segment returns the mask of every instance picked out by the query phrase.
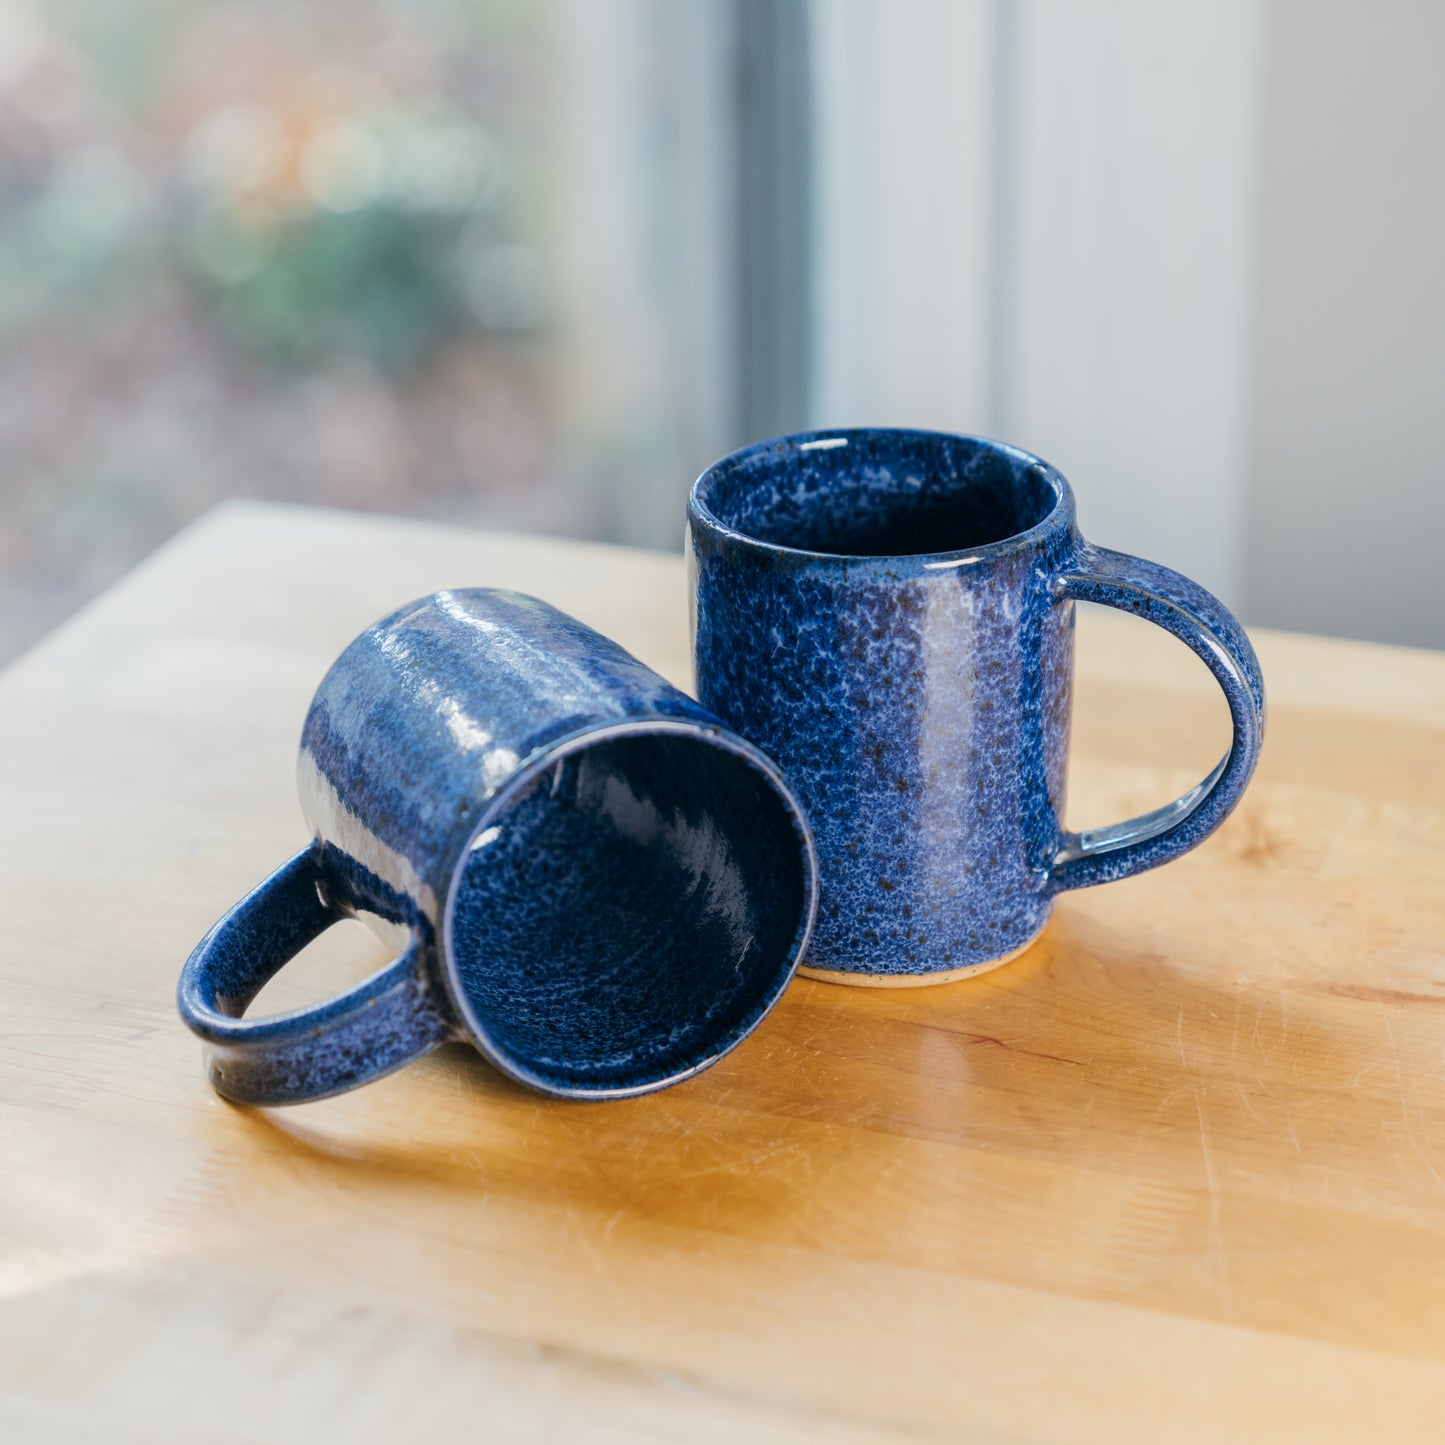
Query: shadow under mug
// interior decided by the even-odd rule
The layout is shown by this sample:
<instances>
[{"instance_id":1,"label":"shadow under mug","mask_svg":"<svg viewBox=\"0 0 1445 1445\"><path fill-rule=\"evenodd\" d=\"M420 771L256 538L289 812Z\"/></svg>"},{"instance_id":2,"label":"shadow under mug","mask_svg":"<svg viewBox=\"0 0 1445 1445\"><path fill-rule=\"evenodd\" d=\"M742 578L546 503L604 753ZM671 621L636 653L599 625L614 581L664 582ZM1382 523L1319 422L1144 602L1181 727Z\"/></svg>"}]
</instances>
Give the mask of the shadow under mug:
<instances>
[{"instance_id":1,"label":"shadow under mug","mask_svg":"<svg viewBox=\"0 0 1445 1445\"><path fill-rule=\"evenodd\" d=\"M1265 697L1257 658L1240 624L1214 596L1167 567L1090 545L1078 533L1072 489L1057 470L1030 454L985 438L862 428L785 437L736 451L701 474L689 497L688 544L696 686L701 702L774 758L803 803L814 831L822 885L818 918L803 973L837 982L893 985L941 982L1007 962L1039 936L1061 891L1118 879L1176 858L1208 837L1235 807L1256 766L1265 727ZM1086 600L1134 612L1179 637L1206 663L1226 695L1234 727L1231 749L1207 778L1172 804L1119 825L1077 833L1062 830L1073 675L1074 600Z\"/></svg>"},{"instance_id":2,"label":"shadow under mug","mask_svg":"<svg viewBox=\"0 0 1445 1445\"><path fill-rule=\"evenodd\" d=\"M766 1015L789 982L812 929L817 874L809 829L788 789L767 757L614 643L544 603L515 593L480 589L439 593L399 609L353 641L326 675L305 720L298 769L300 799L315 840L219 920L185 963L177 995L182 1018L205 1042L211 1084L236 1102L280 1105L333 1095L387 1073L447 1040L466 1039L507 1076L544 1093L577 1098L626 1097L664 1087L704 1069L741 1041ZM267 980L329 925L356 915L399 944L396 961L342 996L314 1007L255 1020L241 1017Z\"/></svg>"}]
</instances>

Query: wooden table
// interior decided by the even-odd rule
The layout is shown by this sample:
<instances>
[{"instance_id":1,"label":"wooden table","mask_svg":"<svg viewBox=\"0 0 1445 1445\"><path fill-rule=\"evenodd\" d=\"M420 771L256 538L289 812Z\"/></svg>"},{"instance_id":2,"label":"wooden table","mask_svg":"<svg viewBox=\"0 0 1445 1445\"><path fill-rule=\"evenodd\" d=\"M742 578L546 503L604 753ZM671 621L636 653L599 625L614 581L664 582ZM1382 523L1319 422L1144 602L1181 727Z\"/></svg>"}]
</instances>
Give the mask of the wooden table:
<instances>
[{"instance_id":1,"label":"wooden table","mask_svg":"<svg viewBox=\"0 0 1445 1445\"><path fill-rule=\"evenodd\" d=\"M171 1000L180 961L219 912L305 840L293 791L294 750L306 702L332 656L365 624L404 599L445 586L504 584L547 596L686 683L685 606L680 558L249 504L217 511L6 672L0 690L0 1430L5 1441L686 1440L1440 1441L1445 1427L1445 656L1263 633L1257 638L1271 692L1270 738L1256 783L1231 824L1188 859L1131 881L1065 897L1041 943L1008 969L940 989L871 991L799 981L760 1032L715 1069L667 1093L619 1104L559 1104L508 1085L460 1045L351 1096L288 1111L244 1112L213 1096ZM1116 614L1081 616L1071 824L1106 823L1163 801L1196 780L1224 748L1226 713L1202 667L1164 635ZM261 1008L318 999L382 961L356 924L335 929L267 989Z\"/></svg>"}]
</instances>

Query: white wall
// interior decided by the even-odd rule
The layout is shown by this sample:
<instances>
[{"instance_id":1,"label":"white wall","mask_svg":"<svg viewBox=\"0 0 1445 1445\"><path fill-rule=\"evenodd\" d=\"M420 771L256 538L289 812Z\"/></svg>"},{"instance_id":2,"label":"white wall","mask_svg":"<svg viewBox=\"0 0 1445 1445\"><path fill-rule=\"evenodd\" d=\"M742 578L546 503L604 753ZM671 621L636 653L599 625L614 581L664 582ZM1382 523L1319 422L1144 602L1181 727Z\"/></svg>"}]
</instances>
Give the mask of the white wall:
<instances>
[{"instance_id":1,"label":"white wall","mask_svg":"<svg viewBox=\"0 0 1445 1445\"><path fill-rule=\"evenodd\" d=\"M987 430L990 387L989 336L991 133L994 57L994 10L989 0L814 0L810 13L816 144L814 195L815 270L812 426L891 424L971 431Z\"/></svg>"},{"instance_id":2,"label":"white wall","mask_svg":"<svg viewBox=\"0 0 1445 1445\"><path fill-rule=\"evenodd\" d=\"M1105 4L1026 0L1009 8L1017 18L1003 58L1010 87L1000 145L999 316L996 429L1058 465L1076 486L1081 529L1096 542L1145 555L1185 571L1237 607L1246 600L1242 548L1248 449L1258 14L1254 0L1109 0Z\"/></svg>"},{"instance_id":3,"label":"white wall","mask_svg":"<svg viewBox=\"0 0 1445 1445\"><path fill-rule=\"evenodd\" d=\"M1076 483L1083 526L1096 540L1179 566L1236 603L1242 593L1241 537L1248 438L1249 271L1254 199L1256 19L1255 0L964 0L816 0L813 12L818 147L817 423L880 422L993 433L1045 455Z\"/></svg>"},{"instance_id":4,"label":"white wall","mask_svg":"<svg viewBox=\"0 0 1445 1445\"><path fill-rule=\"evenodd\" d=\"M1262 174L1251 506L1248 533L1249 616L1262 623L1357 637L1445 647L1445 96L1445 5L1438 0L1277 0L1270 7Z\"/></svg>"}]
</instances>

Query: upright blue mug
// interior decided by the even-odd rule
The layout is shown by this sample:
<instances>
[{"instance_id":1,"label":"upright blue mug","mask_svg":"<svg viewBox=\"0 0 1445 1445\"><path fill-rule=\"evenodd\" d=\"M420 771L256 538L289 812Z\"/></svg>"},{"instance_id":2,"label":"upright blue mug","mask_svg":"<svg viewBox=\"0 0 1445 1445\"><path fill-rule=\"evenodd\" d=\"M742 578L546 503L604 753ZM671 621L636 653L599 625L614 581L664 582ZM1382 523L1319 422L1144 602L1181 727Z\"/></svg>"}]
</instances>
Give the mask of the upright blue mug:
<instances>
[{"instance_id":1,"label":"upright blue mug","mask_svg":"<svg viewBox=\"0 0 1445 1445\"><path fill-rule=\"evenodd\" d=\"M845 983L912 984L946 981L1008 961L1039 936L1058 892L1118 879L1171 860L1210 836L1236 805L1257 763L1265 724L1264 690L1256 656L1238 621L1206 590L1163 566L1093 546L1076 529L1074 496L1061 473L1032 455L986 439L915 431L864 429L799 435L749 446L704 471L689 496L688 541L696 683L701 702L774 758L802 801L814 830L822 879L818 919L803 973ZM1202 658L1224 691L1234 724L1231 749L1207 778L1174 803L1119 825L1078 833L1063 830L1076 598L1127 609L1175 634Z\"/></svg>"},{"instance_id":2,"label":"upright blue mug","mask_svg":"<svg viewBox=\"0 0 1445 1445\"><path fill-rule=\"evenodd\" d=\"M184 1021L205 1041L212 1086L238 1103L283 1104L329 1096L386 1073L450 1039L467 1040L509 1077L544 1093L580 1098L624 1097L663 1087L696 1073L736 1046L767 1013L790 980L811 930L816 886L812 839L795 801L768 758L615 644L543 602L514 593L481 589L438 593L395 611L352 642L324 678L304 724L298 771L300 801L314 841L233 908L198 945L183 969L177 1001ZM241 1017L267 980L323 930L346 916L361 916L399 944L395 962L342 996L312 1008L254 1020Z\"/></svg>"}]
</instances>

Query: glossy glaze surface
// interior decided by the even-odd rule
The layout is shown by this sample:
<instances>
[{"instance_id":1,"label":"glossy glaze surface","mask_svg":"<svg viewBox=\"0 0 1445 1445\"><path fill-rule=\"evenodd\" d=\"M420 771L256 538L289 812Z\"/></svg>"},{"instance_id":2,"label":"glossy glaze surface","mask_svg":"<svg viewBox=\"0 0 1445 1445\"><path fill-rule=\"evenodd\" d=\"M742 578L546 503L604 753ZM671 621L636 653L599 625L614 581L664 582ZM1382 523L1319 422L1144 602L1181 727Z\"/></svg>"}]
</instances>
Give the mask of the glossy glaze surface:
<instances>
[{"instance_id":1,"label":"glossy glaze surface","mask_svg":"<svg viewBox=\"0 0 1445 1445\"><path fill-rule=\"evenodd\" d=\"M489 813L460 870L448 915L446 951L468 1026L521 1077L568 1089L609 1091L694 1073L744 1036L774 1001L791 972L810 883L792 820L760 773L736 754L698 743L693 733L632 733L547 754L547 765L526 775Z\"/></svg>"},{"instance_id":2,"label":"glossy glaze surface","mask_svg":"<svg viewBox=\"0 0 1445 1445\"><path fill-rule=\"evenodd\" d=\"M821 973L903 980L989 965L1019 950L1043 928L1058 890L1109 880L1167 860L1206 838L1234 806L1254 767L1263 731L1263 688L1253 650L1236 620L1203 589L1163 567L1086 545L1076 529L1073 495L1061 474L1033 456L983 439L926 433L870 430L811 434L759 444L723 460L701 476L690 498L688 536L695 670L699 699L774 757L797 791L816 831L822 883L819 921L805 967ZM1074 836L1062 828L1070 721L1075 597L1134 610L1178 635L1209 664L1230 702L1235 746L1210 778L1171 808L1115 828Z\"/></svg>"},{"instance_id":3,"label":"glossy glaze surface","mask_svg":"<svg viewBox=\"0 0 1445 1445\"><path fill-rule=\"evenodd\" d=\"M770 1009L791 975L809 932L815 888L811 841L795 803L767 759L613 643L542 602L512 592L447 591L400 609L358 637L326 675L306 718L298 766L299 795L315 843L226 916L196 950L181 981L181 1013L208 1042L212 1083L244 1102L288 1102L337 1092L388 1071L449 1037L469 1038L512 1078L547 1092L594 1097L642 1093L695 1073L739 1042ZM250 1022L238 1017L266 980L325 926L347 915L361 915L404 943L396 963L343 998L301 1013Z\"/></svg>"}]
</instances>

